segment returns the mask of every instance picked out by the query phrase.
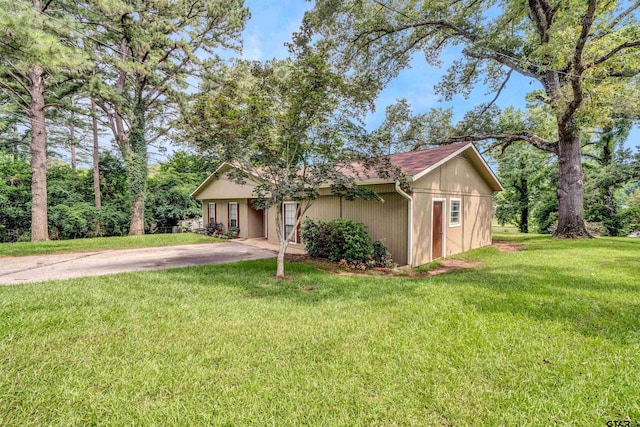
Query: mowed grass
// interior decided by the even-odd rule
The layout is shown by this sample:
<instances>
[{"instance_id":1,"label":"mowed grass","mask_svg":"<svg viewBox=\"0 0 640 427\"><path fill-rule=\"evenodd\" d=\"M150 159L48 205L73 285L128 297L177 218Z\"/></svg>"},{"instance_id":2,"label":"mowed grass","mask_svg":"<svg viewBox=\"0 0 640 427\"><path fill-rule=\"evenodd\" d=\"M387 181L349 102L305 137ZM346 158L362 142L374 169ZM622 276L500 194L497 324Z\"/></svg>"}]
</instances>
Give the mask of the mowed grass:
<instances>
[{"instance_id":1,"label":"mowed grass","mask_svg":"<svg viewBox=\"0 0 640 427\"><path fill-rule=\"evenodd\" d=\"M73 252L82 252L96 250L168 246L201 243L210 243L222 241L219 239L194 233L180 233L176 234L155 234L139 236L108 237L50 241L34 243L30 242L0 243L0 256L17 256L58 253Z\"/></svg>"},{"instance_id":2,"label":"mowed grass","mask_svg":"<svg viewBox=\"0 0 640 427\"><path fill-rule=\"evenodd\" d=\"M467 253L465 257L481 261L481 266L426 278L337 276L317 270L313 264L287 264L290 280L274 281L275 261L265 260L0 288L0 425L386 425L573 425L606 425L608 420L640 419L640 240L606 238L575 242L509 234L526 250L502 254L494 246Z\"/></svg>"}]
</instances>

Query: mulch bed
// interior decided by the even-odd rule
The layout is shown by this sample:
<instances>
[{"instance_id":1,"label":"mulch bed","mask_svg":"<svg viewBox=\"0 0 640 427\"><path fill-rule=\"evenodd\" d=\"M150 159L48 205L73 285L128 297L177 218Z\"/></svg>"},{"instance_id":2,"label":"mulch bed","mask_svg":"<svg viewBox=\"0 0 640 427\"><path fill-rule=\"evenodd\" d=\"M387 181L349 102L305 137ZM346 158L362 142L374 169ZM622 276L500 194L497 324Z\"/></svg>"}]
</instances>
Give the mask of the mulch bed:
<instances>
[{"instance_id":1,"label":"mulch bed","mask_svg":"<svg viewBox=\"0 0 640 427\"><path fill-rule=\"evenodd\" d=\"M312 262L316 264L318 270L341 276L375 277L380 278L415 277L424 277L433 276L446 273L452 271L472 268L481 264L477 261L468 261L453 259L444 259L440 260L440 266L426 272L414 273L410 270L396 270L376 268L363 271L351 269L345 269L338 264L325 259L314 258L307 255L287 254L284 258L289 262ZM313 291L312 290L302 289L305 291Z\"/></svg>"}]
</instances>

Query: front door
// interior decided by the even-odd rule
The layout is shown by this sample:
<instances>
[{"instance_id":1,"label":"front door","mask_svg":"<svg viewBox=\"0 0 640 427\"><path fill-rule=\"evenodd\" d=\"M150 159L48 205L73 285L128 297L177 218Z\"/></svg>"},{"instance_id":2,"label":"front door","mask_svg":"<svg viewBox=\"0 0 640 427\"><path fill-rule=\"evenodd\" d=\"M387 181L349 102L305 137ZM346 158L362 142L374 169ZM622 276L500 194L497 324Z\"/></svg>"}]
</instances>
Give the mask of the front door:
<instances>
[{"instance_id":1,"label":"front door","mask_svg":"<svg viewBox=\"0 0 640 427\"><path fill-rule=\"evenodd\" d=\"M443 256L443 201L433 201L432 230L432 259L436 259Z\"/></svg>"}]
</instances>

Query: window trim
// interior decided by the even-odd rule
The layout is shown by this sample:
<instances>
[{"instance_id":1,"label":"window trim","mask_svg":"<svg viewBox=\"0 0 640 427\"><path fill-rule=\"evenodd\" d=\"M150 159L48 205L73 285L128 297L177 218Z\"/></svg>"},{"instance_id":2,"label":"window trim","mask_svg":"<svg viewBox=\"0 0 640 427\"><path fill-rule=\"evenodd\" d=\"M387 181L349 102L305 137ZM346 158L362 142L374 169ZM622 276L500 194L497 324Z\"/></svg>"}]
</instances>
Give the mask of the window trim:
<instances>
[{"instance_id":1,"label":"window trim","mask_svg":"<svg viewBox=\"0 0 640 427\"><path fill-rule=\"evenodd\" d=\"M239 229L240 227L240 222L239 203L237 202L229 202L228 205L228 228L235 227ZM231 225L231 219L232 221L231 214L231 206L234 205L236 210L236 225L234 226Z\"/></svg>"},{"instance_id":2,"label":"window trim","mask_svg":"<svg viewBox=\"0 0 640 427\"><path fill-rule=\"evenodd\" d=\"M211 210L213 204L213 222L214 224L217 223L217 207L215 202L208 202L208 213L207 224L210 224L211 222L212 215L211 214Z\"/></svg>"},{"instance_id":3,"label":"window trim","mask_svg":"<svg viewBox=\"0 0 640 427\"><path fill-rule=\"evenodd\" d=\"M452 228L456 227L460 227L462 223L462 198L457 197L455 198L451 197L449 203L449 227ZM458 203L458 219L457 223L452 221L452 216L454 212L453 206L453 202L454 202L457 201Z\"/></svg>"},{"instance_id":4,"label":"window trim","mask_svg":"<svg viewBox=\"0 0 640 427\"><path fill-rule=\"evenodd\" d=\"M297 221L298 213L298 208L299 202L283 202L282 207L282 227L283 239L286 238L286 218L285 214L286 210L285 205L293 205L295 208L295 215L294 217ZM299 233L297 229L293 236L293 240L289 240L289 243L299 244ZM295 226L295 222L293 225Z\"/></svg>"}]
</instances>

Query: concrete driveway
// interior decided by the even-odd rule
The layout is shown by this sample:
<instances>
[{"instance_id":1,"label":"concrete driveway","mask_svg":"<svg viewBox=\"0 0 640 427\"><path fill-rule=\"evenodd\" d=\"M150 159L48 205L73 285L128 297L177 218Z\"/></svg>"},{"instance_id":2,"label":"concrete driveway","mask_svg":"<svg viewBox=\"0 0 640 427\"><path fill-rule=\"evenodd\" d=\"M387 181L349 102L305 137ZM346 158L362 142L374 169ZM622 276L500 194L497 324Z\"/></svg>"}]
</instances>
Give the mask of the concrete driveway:
<instances>
[{"instance_id":1,"label":"concrete driveway","mask_svg":"<svg viewBox=\"0 0 640 427\"><path fill-rule=\"evenodd\" d=\"M97 276L123 272L156 270L169 268L208 264L214 264L256 259L273 258L277 255L271 250L256 247L235 242L225 242L213 244L201 244L117 250L104 250L91 252L13 257L0 257L0 285L12 285L33 282L88 276Z\"/></svg>"}]
</instances>

